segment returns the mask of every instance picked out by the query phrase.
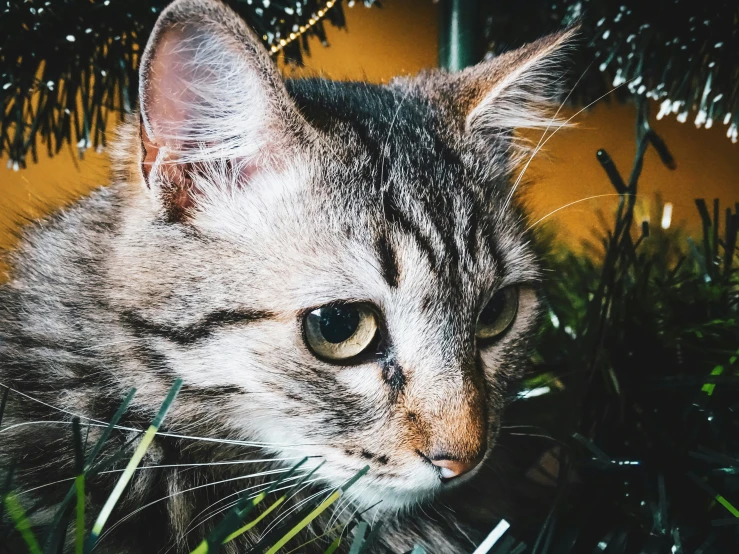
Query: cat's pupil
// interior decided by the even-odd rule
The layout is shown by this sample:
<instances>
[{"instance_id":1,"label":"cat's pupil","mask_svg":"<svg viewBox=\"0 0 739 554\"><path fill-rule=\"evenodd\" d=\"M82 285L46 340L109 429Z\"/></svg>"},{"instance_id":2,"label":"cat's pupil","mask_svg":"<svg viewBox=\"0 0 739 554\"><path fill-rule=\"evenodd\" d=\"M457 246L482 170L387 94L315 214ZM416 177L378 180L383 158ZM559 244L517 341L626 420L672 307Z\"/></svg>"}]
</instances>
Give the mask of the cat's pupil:
<instances>
[{"instance_id":1,"label":"cat's pupil","mask_svg":"<svg viewBox=\"0 0 739 554\"><path fill-rule=\"evenodd\" d=\"M325 307L320 310L320 321L319 323L322 335L326 341L336 344L341 343L349 339L356 331L360 322L360 315L357 309L352 306L333 306L331 307Z\"/></svg>"},{"instance_id":2,"label":"cat's pupil","mask_svg":"<svg viewBox=\"0 0 739 554\"><path fill-rule=\"evenodd\" d=\"M493 296L481 313L479 319L479 323L484 326L489 326L494 324L501 316L505 307L506 296L503 290Z\"/></svg>"}]
</instances>

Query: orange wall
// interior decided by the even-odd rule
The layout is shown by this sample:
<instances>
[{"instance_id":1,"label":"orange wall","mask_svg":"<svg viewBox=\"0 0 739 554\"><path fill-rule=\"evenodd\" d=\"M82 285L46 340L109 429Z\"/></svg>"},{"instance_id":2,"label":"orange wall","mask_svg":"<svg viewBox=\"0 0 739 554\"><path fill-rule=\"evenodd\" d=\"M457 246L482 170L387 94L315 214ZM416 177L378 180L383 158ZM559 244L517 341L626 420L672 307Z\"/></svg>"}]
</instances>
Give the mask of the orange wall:
<instances>
[{"instance_id":1,"label":"orange wall","mask_svg":"<svg viewBox=\"0 0 739 554\"><path fill-rule=\"evenodd\" d=\"M283 68L287 76L321 75L337 79L365 79L375 82L385 82L395 75L411 73L437 64L437 5L429 0L385 0L382 9L365 9L359 2L355 8L346 8L348 30L327 29L330 48L324 48L314 40L311 54L304 69ZM629 172L634 149L634 109L630 106L602 104L575 118L576 128L562 131L549 141L545 152L538 156L526 175L532 182L527 188L526 196L535 220L571 202L590 196L613 193L612 188L595 158L596 149L604 147L624 173ZM697 130L690 123L678 124L673 117L653 124L671 148L679 168L672 172L663 167L653 152L648 154L640 187L647 201L656 190L675 205L673 221L687 220L694 229L697 224L693 202L694 197L720 197L724 206L739 199L739 146L730 143L722 126L709 130ZM19 215L36 217L107 181L105 155L89 151L79 164L69 151L18 172L0 170L0 248L13 244L12 230ZM617 199L611 196L581 202L557 212L548 220L561 236L572 241L585 237L597 222L596 210L611 210Z\"/></svg>"}]
</instances>

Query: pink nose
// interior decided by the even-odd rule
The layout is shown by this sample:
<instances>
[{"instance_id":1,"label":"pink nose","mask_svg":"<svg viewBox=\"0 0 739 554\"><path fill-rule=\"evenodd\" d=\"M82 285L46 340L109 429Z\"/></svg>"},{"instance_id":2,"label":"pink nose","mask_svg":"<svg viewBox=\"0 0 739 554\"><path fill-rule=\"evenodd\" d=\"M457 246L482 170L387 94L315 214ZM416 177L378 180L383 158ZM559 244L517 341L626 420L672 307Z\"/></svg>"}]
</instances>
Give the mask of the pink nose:
<instances>
[{"instance_id":1,"label":"pink nose","mask_svg":"<svg viewBox=\"0 0 739 554\"><path fill-rule=\"evenodd\" d=\"M474 469L479 464L480 458L472 461L464 461L442 458L438 458L436 459L430 459L431 464L439 468L439 472L442 479L449 480L460 476Z\"/></svg>"}]
</instances>

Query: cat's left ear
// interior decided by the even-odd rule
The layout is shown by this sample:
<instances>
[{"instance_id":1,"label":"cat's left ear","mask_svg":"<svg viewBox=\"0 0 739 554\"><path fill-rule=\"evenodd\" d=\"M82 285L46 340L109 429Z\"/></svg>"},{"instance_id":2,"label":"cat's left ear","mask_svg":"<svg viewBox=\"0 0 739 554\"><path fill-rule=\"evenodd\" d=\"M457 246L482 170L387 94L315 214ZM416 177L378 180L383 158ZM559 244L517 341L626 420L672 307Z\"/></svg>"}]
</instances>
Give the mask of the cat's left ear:
<instances>
[{"instance_id":1,"label":"cat's left ear","mask_svg":"<svg viewBox=\"0 0 739 554\"><path fill-rule=\"evenodd\" d=\"M214 163L227 168L238 168L247 176L266 167L288 164L302 146L312 139L311 130L290 99L278 70L259 39L237 14L219 0L176 0L162 12L152 32L142 57L140 70L141 170L147 185L164 204L163 208L176 219L198 201L192 177Z\"/></svg>"},{"instance_id":2,"label":"cat's left ear","mask_svg":"<svg viewBox=\"0 0 739 554\"><path fill-rule=\"evenodd\" d=\"M436 71L422 73L415 77L396 81L397 85L406 87L427 98L441 108L452 126L460 133L472 139L487 143L488 147L509 145L513 129L544 127L551 121L546 115L552 102L558 98L560 91L558 84L562 76L561 62L567 46L572 43L578 28L571 28L545 37L516 50L510 51L455 73Z\"/></svg>"}]
</instances>

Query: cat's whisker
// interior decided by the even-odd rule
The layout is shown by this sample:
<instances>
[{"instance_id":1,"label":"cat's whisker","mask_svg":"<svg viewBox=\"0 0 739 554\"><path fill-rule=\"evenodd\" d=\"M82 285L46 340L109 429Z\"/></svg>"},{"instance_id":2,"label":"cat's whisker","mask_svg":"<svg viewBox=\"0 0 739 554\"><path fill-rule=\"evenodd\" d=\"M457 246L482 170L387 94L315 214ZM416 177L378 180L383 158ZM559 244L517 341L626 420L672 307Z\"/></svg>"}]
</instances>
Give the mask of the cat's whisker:
<instances>
[{"instance_id":1,"label":"cat's whisker","mask_svg":"<svg viewBox=\"0 0 739 554\"><path fill-rule=\"evenodd\" d=\"M303 506L318 497L334 491L333 487L327 487L315 493L314 493L299 501L284 511L280 510L276 516L274 521L270 522L270 523L261 534L260 538L264 537L273 529L277 527L280 523L284 521L293 513L299 510ZM289 500L289 498L283 504L282 509ZM290 497L290 498L294 497L297 492ZM305 486L300 489L301 492Z\"/></svg>"},{"instance_id":2,"label":"cat's whisker","mask_svg":"<svg viewBox=\"0 0 739 554\"><path fill-rule=\"evenodd\" d=\"M239 500L236 500L229 503L225 506L213 511L195 523L196 516L188 527L187 536L191 533L199 526L203 524L207 521L223 513L232 507L238 504ZM257 490L251 493L248 498L250 499L255 497L275 482L272 482L238 491L238 492L234 494L239 494L245 491L253 488L257 488ZM278 492L292 488L295 484L289 484L282 487L275 488L272 492ZM306 486L321 480L320 478L316 478L305 482ZM285 482L291 481L302 477L302 475L298 475L297 477L286 479ZM210 505L212 506L218 503L218 501ZM206 510L197 515L202 514ZM263 488L258 488L260 486Z\"/></svg>"},{"instance_id":3,"label":"cat's whisker","mask_svg":"<svg viewBox=\"0 0 739 554\"><path fill-rule=\"evenodd\" d=\"M342 535L344 534L354 518L359 511L359 506L354 504L354 500L350 498L342 512L349 506L353 506L353 510L350 513L344 526L342 530ZM362 490L362 492L357 494L354 498L357 498L366 492L368 485Z\"/></svg>"},{"instance_id":4,"label":"cat's whisker","mask_svg":"<svg viewBox=\"0 0 739 554\"><path fill-rule=\"evenodd\" d=\"M348 492L350 493L341 497L333 509L333 512L328 522L327 527L332 527L339 519L341 515L345 510L352 502L351 498L354 493L353 489Z\"/></svg>"},{"instance_id":5,"label":"cat's whisker","mask_svg":"<svg viewBox=\"0 0 739 554\"><path fill-rule=\"evenodd\" d=\"M549 435L536 433L508 433L509 435L516 436L534 437L538 438L542 438L550 440L557 442L561 442L557 439L556 438Z\"/></svg>"},{"instance_id":6,"label":"cat's whisker","mask_svg":"<svg viewBox=\"0 0 739 554\"><path fill-rule=\"evenodd\" d=\"M533 425L502 425L498 428L501 430L516 429L540 429L540 427Z\"/></svg>"},{"instance_id":7,"label":"cat's whisker","mask_svg":"<svg viewBox=\"0 0 739 554\"><path fill-rule=\"evenodd\" d=\"M532 152L524 166L520 172L509 193L504 204L504 209L508 208L519 185L531 163L540 150L548 143L551 138L557 134L563 127L567 127L572 120L604 98L620 88L632 82L633 79L616 86L611 89L588 104L555 128L553 132L542 142L541 138L538 145ZM542 139L546 133L546 130L542 136Z\"/></svg>"},{"instance_id":8,"label":"cat's whisker","mask_svg":"<svg viewBox=\"0 0 739 554\"><path fill-rule=\"evenodd\" d=\"M382 158L381 162L380 181L381 190L384 190L384 168L386 156L385 155L385 151L388 147L392 134L393 129L403 105L410 93L411 89L412 88L408 87L400 101L392 119L390 124L386 138L384 142L382 151L381 152Z\"/></svg>"},{"instance_id":9,"label":"cat's whisker","mask_svg":"<svg viewBox=\"0 0 739 554\"><path fill-rule=\"evenodd\" d=\"M211 437L202 437L163 432L158 432L157 435L180 439L195 440L207 442L213 442L222 444L226 444L255 447L260 448L271 448L302 449L306 446L316 446L316 443L302 443L298 444L257 442L232 439L219 439ZM133 431L144 432L143 430L133 429L127 429Z\"/></svg>"},{"instance_id":10,"label":"cat's whisker","mask_svg":"<svg viewBox=\"0 0 739 554\"><path fill-rule=\"evenodd\" d=\"M606 197L621 196L634 196L625 192L624 194L618 193L606 193L604 194L594 195L571 202L552 211L547 214L536 221L528 227L527 226L526 232L532 229L547 219L551 216L557 213L574 205L584 202L592 200Z\"/></svg>"},{"instance_id":11,"label":"cat's whisker","mask_svg":"<svg viewBox=\"0 0 739 554\"><path fill-rule=\"evenodd\" d=\"M302 448L305 446L311 446L310 442L297 445L275 443L264 443L249 441L244 441L233 439L221 439L210 437L203 437L164 432L156 432L157 436L163 436L173 438L211 442L217 443L258 448L268 448L272 447L287 448ZM72 425L72 421L56 420L39 420L33 421L16 423L0 429L0 434L17 427L32 425L54 424L55 425ZM98 427L108 427L107 423L84 416L76 416L88 420L79 422L81 426ZM117 425L113 429L132 432L143 433L146 430ZM287 459L302 459L302 456L286 458Z\"/></svg>"},{"instance_id":12,"label":"cat's whisker","mask_svg":"<svg viewBox=\"0 0 739 554\"><path fill-rule=\"evenodd\" d=\"M229 465L276 461L277 462L292 459L292 458L286 459L258 460L226 462L219 462L188 464L155 465L149 466L139 466L133 470L138 471L146 469L175 468L184 467L210 466L217 465ZM17 492L18 496L30 493L40 489L52 486L58 484L75 480L75 477L69 477L27 489L21 490ZM125 471L125 468L112 469L101 471L100 474L104 474L119 473Z\"/></svg>"},{"instance_id":13,"label":"cat's whisker","mask_svg":"<svg viewBox=\"0 0 739 554\"><path fill-rule=\"evenodd\" d=\"M507 208L524 173L541 146L551 127L557 119L558 116L561 111L578 85L593 65L594 61L592 61L581 74L560 104L552 117L549 121L534 149L530 157L507 197L504 206Z\"/></svg>"},{"instance_id":14,"label":"cat's whisker","mask_svg":"<svg viewBox=\"0 0 739 554\"><path fill-rule=\"evenodd\" d=\"M304 456L295 456L297 457L275 458L270 458L247 460L221 461L219 462L194 463L148 466L142 466L145 468L163 468L186 467L208 466L231 465L276 462L283 462L304 459Z\"/></svg>"},{"instance_id":15,"label":"cat's whisker","mask_svg":"<svg viewBox=\"0 0 739 554\"><path fill-rule=\"evenodd\" d=\"M20 497L21 496L32 492L40 489L67 482L74 481L76 477L69 477L71 478L66 478L58 480L34 487L18 491L17 490L15 494Z\"/></svg>"},{"instance_id":16,"label":"cat's whisker","mask_svg":"<svg viewBox=\"0 0 739 554\"><path fill-rule=\"evenodd\" d=\"M290 448L301 449L306 446L315 446L314 443L289 444L285 443L269 443L249 441L245 441L233 439L220 439L212 437L202 437L159 431L156 436L161 436L180 439L195 440L225 444L263 448L277 447L278 448ZM71 416L80 418L82 425L87 425L101 427L107 427L109 424L107 422L76 413L50 404L20 391L0 381L0 387L6 388L13 393L62 413L67 414ZM143 433L147 430L117 425L114 429L139 433ZM45 423L53 423L71 425L72 421L50 421ZM12 426L0 430L1 433Z\"/></svg>"},{"instance_id":17,"label":"cat's whisker","mask_svg":"<svg viewBox=\"0 0 739 554\"><path fill-rule=\"evenodd\" d=\"M332 528L332 525L336 524L346 509L353 505L355 499L363 495L370 486L366 483L359 491L351 490L340 501L334 511L334 512L329 520L328 528ZM355 512L359 509L357 506ZM349 521L351 521L350 517Z\"/></svg>"},{"instance_id":18,"label":"cat's whisker","mask_svg":"<svg viewBox=\"0 0 739 554\"><path fill-rule=\"evenodd\" d=\"M221 484L234 481L284 473L290 471L290 469L281 469L269 470L262 472L225 479L200 485L179 491L173 493L150 502L140 507L123 517L114 524L109 527L106 532L101 535L99 540L102 541L105 536L113 531L117 527L141 511L151 506L182 494L196 490ZM262 482L257 486L263 486Z\"/></svg>"},{"instance_id":19,"label":"cat's whisker","mask_svg":"<svg viewBox=\"0 0 739 554\"><path fill-rule=\"evenodd\" d=\"M272 482L256 485L242 489L218 499L196 514L191 520L186 529L188 533L194 528L202 524L209 519L238 504L241 500L241 498L228 502L223 506L215 507L230 498L241 495L249 491L253 491L247 498L252 498L268 488L275 482ZM301 474L284 480L285 483L302 478ZM201 521L197 519L202 517Z\"/></svg>"},{"instance_id":20,"label":"cat's whisker","mask_svg":"<svg viewBox=\"0 0 739 554\"><path fill-rule=\"evenodd\" d=\"M556 111L549 121L534 149L530 157L522 171L523 174L540 147L551 127L557 119L560 112L567 102L578 85L593 65L594 61L592 61L581 74L569 91L558 107ZM504 206L507 208L513 196L522 176L521 174L507 196Z\"/></svg>"},{"instance_id":21,"label":"cat's whisker","mask_svg":"<svg viewBox=\"0 0 739 554\"><path fill-rule=\"evenodd\" d=\"M55 425L70 425L73 423L70 421L48 420L39 420L35 421L31 421L16 423L0 429L0 434L4 433L10 430L15 428L33 425L42 425L46 424Z\"/></svg>"}]
</instances>

